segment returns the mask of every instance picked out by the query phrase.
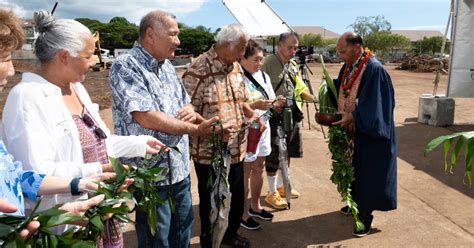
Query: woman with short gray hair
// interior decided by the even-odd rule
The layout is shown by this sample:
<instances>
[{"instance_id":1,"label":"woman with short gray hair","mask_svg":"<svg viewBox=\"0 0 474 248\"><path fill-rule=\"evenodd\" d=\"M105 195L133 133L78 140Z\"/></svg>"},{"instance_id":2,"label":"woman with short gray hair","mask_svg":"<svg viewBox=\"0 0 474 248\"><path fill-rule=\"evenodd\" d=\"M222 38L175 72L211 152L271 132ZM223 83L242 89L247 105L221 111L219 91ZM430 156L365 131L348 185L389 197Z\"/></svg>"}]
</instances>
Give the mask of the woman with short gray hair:
<instances>
[{"instance_id":1,"label":"woman with short gray hair","mask_svg":"<svg viewBox=\"0 0 474 248\"><path fill-rule=\"evenodd\" d=\"M78 21L64 19L56 20L47 12L42 11L34 13L34 19L40 34L35 43L35 53L41 63L35 73L23 73L21 82L12 89L8 97L3 114L5 141L12 154L27 167L44 174L62 177L85 177L104 171L113 171L108 157L143 157L147 154L157 154L164 144L150 136L120 136L112 135L100 117L98 105L92 102L85 88L81 83L92 65L91 60L95 50L95 41L90 31ZM97 240L97 247L123 247L122 233L117 221L105 221L105 236ZM75 192L82 196L59 195L45 197L41 203L40 208L45 209L60 203L68 202L88 195ZM119 232L108 233L113 228Z\"/></svg>"}]
</instances>

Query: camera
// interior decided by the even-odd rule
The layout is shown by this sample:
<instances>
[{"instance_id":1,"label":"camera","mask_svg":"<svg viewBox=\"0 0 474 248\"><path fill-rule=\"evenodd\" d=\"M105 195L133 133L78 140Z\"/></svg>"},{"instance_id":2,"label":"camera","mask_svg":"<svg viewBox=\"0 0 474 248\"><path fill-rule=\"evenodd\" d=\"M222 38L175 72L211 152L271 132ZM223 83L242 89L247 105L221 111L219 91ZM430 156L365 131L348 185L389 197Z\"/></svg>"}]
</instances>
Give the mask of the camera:
<instances>
[{"instance_id":1,"label":"camera","mask_svg":"<svg viewBox=\"0 0 474 248\"><path fill-rule=\"evenodd\" d=\"M306 64L306 51L303 50L303 47L299 47L296 53L297 54L295 54L298 59L299 64Z\"/></svg>"}]
</instances>

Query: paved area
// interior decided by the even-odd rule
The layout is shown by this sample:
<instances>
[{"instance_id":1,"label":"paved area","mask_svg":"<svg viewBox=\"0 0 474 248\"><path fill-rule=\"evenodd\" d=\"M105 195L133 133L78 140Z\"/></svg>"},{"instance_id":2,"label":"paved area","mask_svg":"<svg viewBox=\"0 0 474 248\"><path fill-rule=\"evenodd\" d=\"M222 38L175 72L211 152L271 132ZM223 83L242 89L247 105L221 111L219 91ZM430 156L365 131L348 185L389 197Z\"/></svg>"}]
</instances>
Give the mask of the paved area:
<instances>
[{"instance_id":1,"label":"paved area","mask_svg":"<svg viewBox=\"0 0 474 248\"><path fill-rule=\"evenodd\" d=\"M240 230L241 234L250 239L252 247L352 247L356 246L373 247L474 247L474 188L462 183L464 160L460 159L454 175L446 174L443 169L442 151L438 149L427 157L423 157L423 148L433 138L456 131L474 131L474 116L471 109L474 103L474 99L456 99L456 108L455 125L447 128L433 127L416 123L418 108L418 97L423 93L432 92L434 75L430 73L414 73L394 70L389 68L396 90L396 126L398 150L398 209L390 212L375 212L372 234L362 238L356 238L351 235L353 224L352 218L339 214L338 209L343 206L335 187L329 179L331 173L330 160L326 142L319 126L314 123L313 113L309 114L311 121L311 131L305 121L303 134L304 150L304 158L292 160L292 178L294 187L301 192L301 198L293 200L291 210L274 211L274 220L270 222L262 221L262 229L257 231ZM192 247L199 247L199 226L197 180L192 170L192 189L195 219L192 237ZM132 225L128 225L125 234L127 247L134 247L136 238ZM319 85L320 71L318 63L310 66L315 74L311 79L315 88ZM442 76L442 82L439 92L446 92L446 76ZM330 74L336 75L339 65L329 65ZM101 112L110 125L110 108ZM267 186L265 182L261 199L263 204Z\"/></svg>"}]
</instances>

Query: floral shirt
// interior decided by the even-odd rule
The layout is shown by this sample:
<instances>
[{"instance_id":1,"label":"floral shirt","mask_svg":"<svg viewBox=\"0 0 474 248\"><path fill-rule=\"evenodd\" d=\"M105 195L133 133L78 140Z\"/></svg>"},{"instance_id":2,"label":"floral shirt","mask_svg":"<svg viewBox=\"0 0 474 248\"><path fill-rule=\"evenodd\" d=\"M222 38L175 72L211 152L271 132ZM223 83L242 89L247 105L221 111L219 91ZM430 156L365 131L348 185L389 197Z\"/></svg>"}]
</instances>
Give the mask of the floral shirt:
<instances>
[{"instance_id":1,"label":"floral shirt","mask_svg":"<svg viewBox=\"0 0 474 248\"><path fill-rule=\"evenodd\" d=\"M13 156L9 154L3 142L0 139L0 199L5 200L14 205L19 209L13 215L25 215L24 206L24 196L33 201L35 201L39 187L42 182L45 175L36 173L35 171L23 171L21 163L13 160Z\"/></svg>"},{"instance_id":2,"label":"floral shirt","mask_svg":"<svg viewBox=\"0 0 474 248\"><path fill-rule=\"evenodd\" d=\"M188 135L173 135L141 127L137 121L132 117L132 112L137 111L141 112L156 111L162 112L172 117L176 116L178 110L191 102L184 87L173 66L169 60L158 61L143 48L140 44L136 43L132 49L127 53L117 58L111 68L109 76L109 82L112 93L113 101L112 107L115 132L118 135L148 135L153 136L169 147L177 147L180 152L173 150L170 151L171 159L165 158L159 161L156 166L169 167L171 171L172 184L179 182L186 178L189 174L189 140ZM128 164L139 164L144 160L141 158L134 158L132 159L122 159L122 162ZM159 185L169 185L169 180L159 183Z\"/></svg>"},{"instance_id":3,"label":"floral shirt","mask_svg":"<svg viewBox=\"0 0 474 248\"><path fill-rule=\"evenodd\" d=\"M230 65L225 64L217 55L213 46L209 51L205 52L192 62L189 68L183 76L183 82L192 100L191 101L196 112L200 114L206 119L219 116L223 122L233 122L239 130L245 121L242 104L246 102L248 98L244 81L244 75L239 64L235 63ZM212 151L210 146L208 137L191 137L191 155L196 162L204 164L211 164L211 157ZM231 155L231 163L237 163L243 161L246 153L246 132L240 132L231 137L228 143Z\"/></svg>"}]
</instances>

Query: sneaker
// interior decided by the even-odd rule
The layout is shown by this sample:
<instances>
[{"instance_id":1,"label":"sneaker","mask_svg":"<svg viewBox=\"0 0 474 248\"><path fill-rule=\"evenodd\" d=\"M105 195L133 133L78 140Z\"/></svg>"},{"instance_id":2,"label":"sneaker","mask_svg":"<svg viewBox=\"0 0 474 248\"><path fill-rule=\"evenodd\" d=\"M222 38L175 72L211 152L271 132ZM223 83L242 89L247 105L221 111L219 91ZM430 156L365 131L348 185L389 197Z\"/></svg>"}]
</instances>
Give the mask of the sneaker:
<instances>
[{"instance_id":1,"label":"sneaker","mask_svg":"<svg viewBox=\"0 0 474 248\"><path fill-rule=\"evenodd\" d=\"M288 205L286 202L287 201L282 200L282 199L279 194L278 191L268 194L267 195L265 198L265 202L270 206L276 209L282 210L280 209L286 209Z\"/></svg>"},{"instance_id":2,"label":"sneaker","mask_svg":"<svg viewBox=\"0 0 474 248\"><path fill-rule=\"evenodd\" d=\"M257 212L253 210L250 208L248 212L249 215L253 217L259 218L263 220L272 220L274 215L268 212L263 209L262 208L261 212Z\"/></svg>"},{"instance_id":3,"label":"sneaker","mask_svg":"<svg viewBox=\"0 0 474 248\"><path fill-rule=\"evenodd\" d=\"M260 224L253 219L254 218L249 217L245 222L245 220L241 220L240 225L245 228L249 230L257 230L261 228L261 224Z\"/></svg>"},{"instance_id":4,"label":"sneaker","mask_svg":"<svg viewBox=\"0 0 474 248\"><path fill-rule=\"evenodd\" d=\"M355 227L353 233L353 236L358 237L362 237L366 236L370 233L372 225L373 216L371 215L365 220L363 220L364 225L364 229L357 231Z\"/></svg>"},{"instance_id":5,"label":"sneaker","mask_svg":"<svg viewBox=\"0 0 474 248\"><path fill-rule=\"evenodd\" d=\"M350 210L349 206L344 206L346 207L342 207L339 211L341 214L346 215L350 215L351 213L351 208Z\"/></svg>"},{"instance_id":6,"label":"sneaker","mask_svg":"<svg viewBox=\"0 0 474 248\"><path fill-rule=\"evenodd\" d=\"M294 199L299 198L300 194L299 192L293 189L291 191L291 199ZM285 192L284 187L278 187L277 190L279 193L281 197L285 197L286 196Z\"/></svg>"}]
</instances>

